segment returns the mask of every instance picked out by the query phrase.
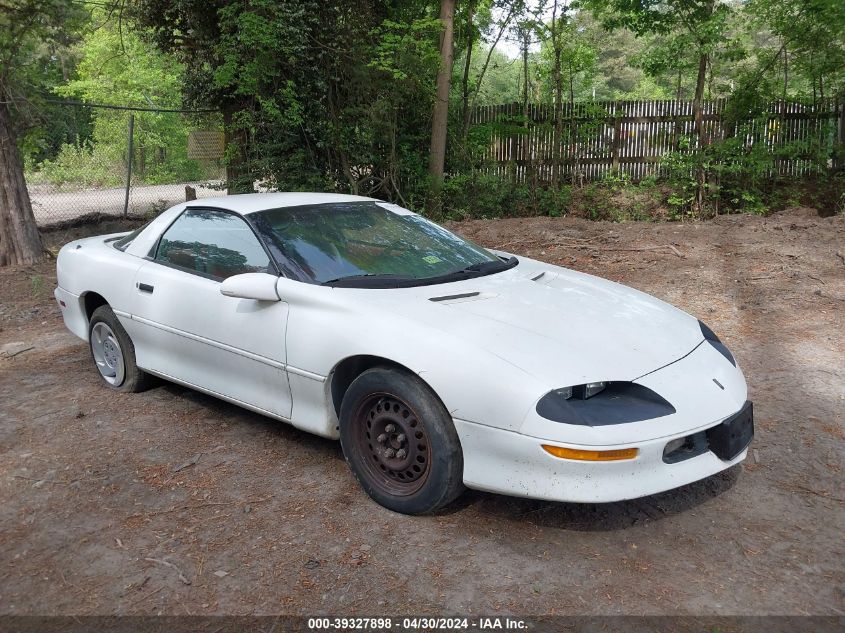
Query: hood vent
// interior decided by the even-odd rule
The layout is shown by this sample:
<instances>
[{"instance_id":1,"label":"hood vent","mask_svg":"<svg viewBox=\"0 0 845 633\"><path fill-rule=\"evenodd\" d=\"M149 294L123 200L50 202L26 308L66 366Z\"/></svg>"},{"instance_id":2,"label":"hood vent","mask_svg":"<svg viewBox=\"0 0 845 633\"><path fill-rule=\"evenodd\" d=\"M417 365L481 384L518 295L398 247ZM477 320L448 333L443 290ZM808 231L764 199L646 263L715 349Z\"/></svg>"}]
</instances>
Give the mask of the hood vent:
<instances>
[{"instance_id":1,"label":"hood vent","mask_svg":"<svg viewBox=\"0 0 845 633\"><path fill-rule=\"evenodd\" d=\"M434 297L429 298L430 301L435 302L450 301L469 298L479 296L481 292L469 292L471 293L466 293Z\"/></svg>"},{"instance_id":2,"label":"hood vent","mask_svg":"<svg viewBox=\"0 0 845 633\"><path fill-rule=\"evenodd\" d=\"M560 277L559 273L552 271L546 270L532 275L529 279L534 282L540 284L548 286L552 284L554 281Z\"/></svg>"}]
</instances>

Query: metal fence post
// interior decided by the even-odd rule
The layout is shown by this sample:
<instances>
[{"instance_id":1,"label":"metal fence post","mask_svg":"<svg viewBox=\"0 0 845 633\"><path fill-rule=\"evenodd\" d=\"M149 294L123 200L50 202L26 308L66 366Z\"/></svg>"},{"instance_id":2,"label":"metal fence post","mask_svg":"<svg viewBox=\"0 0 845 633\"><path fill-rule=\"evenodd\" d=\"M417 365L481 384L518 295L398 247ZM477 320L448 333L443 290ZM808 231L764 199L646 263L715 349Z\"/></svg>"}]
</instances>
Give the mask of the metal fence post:
<instances>
[{"instance_id":1,"label":"metal fence post","mask_svg":"<svg viewBox=\"0 0 845 633\"><path fill-rule=\"evenodd\" d=\"M127 167L127 172L125 190L125 195L123 212L123 216L126 217L128 213L128 209L130 189L132 170L133 157L134 117L134 113L131 113L129 118L128 131L128 144Z\"/></svg>"}]
</instances>

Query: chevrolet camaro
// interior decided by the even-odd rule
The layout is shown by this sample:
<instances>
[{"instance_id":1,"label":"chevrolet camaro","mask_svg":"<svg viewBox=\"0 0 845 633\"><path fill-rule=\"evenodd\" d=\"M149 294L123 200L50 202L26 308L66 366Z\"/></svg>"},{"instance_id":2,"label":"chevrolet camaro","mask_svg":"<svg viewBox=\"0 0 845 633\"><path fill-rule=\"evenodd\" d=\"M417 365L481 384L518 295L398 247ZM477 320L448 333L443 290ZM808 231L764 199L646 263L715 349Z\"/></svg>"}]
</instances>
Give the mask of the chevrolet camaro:
<instances>
[{"instance_id":1,"label":"chevrolet camaro","mask_svg":"<svg viewBox=\"0 0 845 633\"><path fill-rule=\"evenodd\" d=\"M352 472L372 499L392 510L412 514L432 512L453 501L465 487L538 499L594 503L629 499L664 491L708 477L743 461L754 430L745 379L730 351L708 327L691 315L641 292L591 275L477 246L403 207L364 197L314 193L232 195L178 204L134 232L79 239L64 246L58 255L56 296L68 329L87 343L104 386L121 391L141 391L154 376L196 389L310 432L339 440Z\"/></svg>"}]
</instances>

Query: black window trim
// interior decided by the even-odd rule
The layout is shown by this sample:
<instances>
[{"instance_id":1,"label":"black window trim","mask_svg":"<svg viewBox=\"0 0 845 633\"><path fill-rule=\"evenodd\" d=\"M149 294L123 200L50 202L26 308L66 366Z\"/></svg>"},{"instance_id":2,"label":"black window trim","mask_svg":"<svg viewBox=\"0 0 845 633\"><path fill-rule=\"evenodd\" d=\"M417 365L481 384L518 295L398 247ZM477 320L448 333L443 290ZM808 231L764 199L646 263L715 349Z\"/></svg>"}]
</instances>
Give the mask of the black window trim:
<instances>
[{"instance_id":1,"label":"black window trim","mask_svg":"<svg viewBox=\"0 0 845 633\"><path fill-rule=\"evenodd\" d=\"M215 211L232 215L243 221L250 229L267 256L271 266L276 272L276 277L284 277L275 261L269 252L266 245L249 220L246 215L238 213L232 210L213 206L194 205L185 207L161 232L156 239L150 250L144 259L160 265L220 283L226 279L224 278L174 264L156 259L161 240L163 237L181 217L189 211Z\"/></svg>"},{"instance_id":2,"label":"black window trim","mask_svg":"<svg viewBox=\"0 0 845 633\"><path fill-rule=\"evenodd\" d=\"M125 252L126 250L139 235L151 225L154 219L150 219L142 225L132 230L117 236L106 239L104 242L112 245L112 247L121 252ZM133 234L131 233L137 233L131 242L121 245L115 243L123 240Z\"/></svg>"}]
</instances>

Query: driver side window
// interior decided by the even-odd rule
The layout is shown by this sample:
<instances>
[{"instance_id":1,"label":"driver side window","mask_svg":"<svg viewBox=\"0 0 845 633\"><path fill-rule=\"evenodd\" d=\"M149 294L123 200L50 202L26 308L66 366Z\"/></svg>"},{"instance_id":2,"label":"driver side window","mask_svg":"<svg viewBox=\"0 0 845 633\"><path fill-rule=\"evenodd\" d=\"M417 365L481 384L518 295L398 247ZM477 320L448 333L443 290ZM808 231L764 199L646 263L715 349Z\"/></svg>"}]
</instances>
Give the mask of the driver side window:
<instances>
[{"instance_id":1,"label":"driver side window","mask_svg":"<svg viewBox=\"0 0 845 633\"><path fill-rule=\"evenodd\" d=\"M253 232L243 219L232 213L210 209L188 209L173 223L161 237L155 256L155 261L217 280L222 280L237 274L253 272L264 272L275 273L268 256Z\"/></svg>"}]
</instances>

